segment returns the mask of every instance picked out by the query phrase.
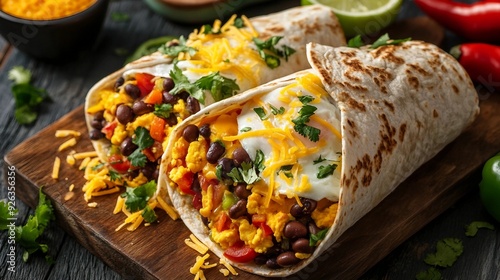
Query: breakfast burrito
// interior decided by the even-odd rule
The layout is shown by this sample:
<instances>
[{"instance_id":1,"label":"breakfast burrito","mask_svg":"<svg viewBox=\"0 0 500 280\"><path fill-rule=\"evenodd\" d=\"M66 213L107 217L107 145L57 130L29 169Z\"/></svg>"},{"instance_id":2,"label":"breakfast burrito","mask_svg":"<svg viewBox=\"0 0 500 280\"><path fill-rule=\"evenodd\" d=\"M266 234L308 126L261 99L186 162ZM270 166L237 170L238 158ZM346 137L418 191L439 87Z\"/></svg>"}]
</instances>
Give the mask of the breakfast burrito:
<instances>
[{"instance_id":1,"label":"breakfast burrito","mask_svg":"<svg viewBox=\"0 0 500 280\"><path fill-rule=\"evenodd\" d=\"M334 243L342 233L372 209L414 171L457 137L479 114L477 94L469 77L456 60L436 46L421 41L387 42L381 46L347 47L332 47L313 43L307 44L308 58L312 68L281 78L205 108L178 125L172 133L161 163L159 184L167 189L171 201L188 228L217 255L240 269L265 276L285 276L296 272L311 262Z\"/></svg>"},{"instance_id":2,"label":"breakfast burrito","mask_svg":"<svg viewBox=\"0 0 500 280\"><path fill-rule=\"evenodd\" d=\"M224 25L218 19L211 25L204 25L198 30L193 31L188 38L181 37L165 44L154 54L140 58L98 82L88 93L85 105L86 120L92 142L101 160L109 165L115 171L130 179L137 178L137 184L157 179L159 162L169 133L176 124L207 105L221 100L264 83L309 67L307 60L305 48L306 43L313 41L335 46L346 45L345 38L337 19L330 9L318 5L305 7L299 7L268 15L251 18L232 16Z\"/></svg>"}]
</instances>

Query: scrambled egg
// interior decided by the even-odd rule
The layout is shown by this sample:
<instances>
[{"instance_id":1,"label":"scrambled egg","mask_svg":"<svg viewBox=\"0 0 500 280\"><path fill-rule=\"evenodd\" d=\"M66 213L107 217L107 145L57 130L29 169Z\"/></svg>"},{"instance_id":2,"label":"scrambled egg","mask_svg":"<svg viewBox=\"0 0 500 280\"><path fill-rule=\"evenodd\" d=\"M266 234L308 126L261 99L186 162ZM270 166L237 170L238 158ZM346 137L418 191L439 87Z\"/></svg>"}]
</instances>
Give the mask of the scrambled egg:
<instances>
[{"instance_id":1,"label":"scrambled egg","mask_svg":"<svg viewBox=\"0 0 500 280\"><path fill-rule=\"evenodd\" d=\"M326 208L321 210L317 208L312 214L311 216L315 222L318 227L323 228L330 227L333 223L337 213L338 207L338 203L335 203Z\"/></svg>"},{"instance_id":2,"label":"scrambled egg","mask_svg":"<svg viewBox=\"0 0 500 280\"><path fill-rule=\"evenodd\" d=\"M233 245L238 241L240 240L238 228L230 228L221 232L218 232L216 228L211 228L210 237L211 235L212 240L220 245L223 249L227 249L229 247Z\"/></svg>"},{"instance_id":3,"label":"scrambled egg","mask_svg":"<svg viewBox=\"0 0 500 280\"><path fill-rule=\"evenodd\" d=\"M189 169L191 172L196 173L202 170L203 168L207 163L206 157L207 149L205 144L199 141L194 141L189 144L188 152L186 156L186 164Z\"/></svg>"},{"instance_id":4,"label":"scrambled egg","mask_svg":"<svg viewBox=\"0 0 500 280\"><path fill-rule=\"evenodd\" d=\"M266 253L267 249L273 246L272 236L270 235L266 236L261 228L257 228L253 225L249 223L246 219L241 219L239 227L239 235L241 240L245 242L245 244L249 246L259 253Z\"/></svg>"},{"instance_id":5,"label":"scrambled egg","mask_svg":"<svg viewBox=\"0 0 500 280\"><path fill-rule=\"evenodd\" d=\"M199 211L201 215L205 217L209 217L212 211L213 207L213 186L211 185L209 185L206 191L202 191L202 207Z\"/></svg>"}]
</instances>

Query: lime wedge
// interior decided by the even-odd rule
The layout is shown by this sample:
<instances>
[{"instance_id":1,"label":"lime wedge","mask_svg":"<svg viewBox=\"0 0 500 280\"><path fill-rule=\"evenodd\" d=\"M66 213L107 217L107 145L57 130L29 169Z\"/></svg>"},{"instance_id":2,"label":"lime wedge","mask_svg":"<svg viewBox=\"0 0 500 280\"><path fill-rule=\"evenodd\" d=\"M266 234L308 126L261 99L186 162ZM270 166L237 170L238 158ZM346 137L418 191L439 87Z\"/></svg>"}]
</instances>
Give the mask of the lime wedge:
<instances>
[{"instance_id":1,"label":"lime wedge","mask_svg":"<svg viewBox=\"0 0 500 280\"><path fill-rule=\"evenodd\" d=\"M379 31L383 28L391 24L396 18L399 12L403 0L301 0L301 5L320 4L330 7L334 12L338 18L345 33L346 37L353 37L357 35L363 35L375 33Z\"/></svg>"}]
</instances>

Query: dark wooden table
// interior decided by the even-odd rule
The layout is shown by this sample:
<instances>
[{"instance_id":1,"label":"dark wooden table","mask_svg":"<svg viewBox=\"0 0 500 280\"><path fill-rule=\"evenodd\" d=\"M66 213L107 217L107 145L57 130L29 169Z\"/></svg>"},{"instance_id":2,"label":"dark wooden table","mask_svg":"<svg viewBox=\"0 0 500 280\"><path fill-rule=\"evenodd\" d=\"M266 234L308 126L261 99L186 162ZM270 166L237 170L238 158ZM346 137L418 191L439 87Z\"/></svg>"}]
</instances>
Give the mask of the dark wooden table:
<instances>
[{"instance_id":1,"label":"dark wooden table","mask_svg":"<svg viewBox=\"0 0 500 280\"><path fill-rule=\"evenodd\" d=\"M36 60L13 48L0 37L0 133L0 146L1 164L4 164L3 156L14 147L83 103L86 94L90 87L101 78L121 67L126 57L122 54L125 49L130 53L142 42L148 39L166 35L187 35L195 26L183 25L169 21L151 11L143 1L124 0L111 2L103 31L96 47L89 51L79 53L62 63L49 63ZM454 237L461 239L464 245L464 253L452 267L441 270L444 279L500 279L500 224L492 219L485 211L478 196L477 185L480 179L480 173L464 183L473 185L471 192L453 207L442 214L401 245L365 274L361 279L414 279L417 273L430 267L422 261L426 254L434 251L436 242L443 238ZM17 254L15 273L9 272L7 263L7 232L0 233L0 278L5 279L121 279L123 278L79 244L52 222L42 238L50 247L50 253L57 261L52 264L47 263L41 255L34 255L27 264L21 260L21 253ZM33 84L48 91L53 101L49 103L45 103L35 124L28 126L21 126L14 121L14 103L10 90L11 83L8 79L7 72L15 65L21 65L33 71ZM281 0L243 9L245 15L252 16L267 13L298 5L299 1ZM474 237L465 237L464 226L473 221L486 221L496 225L497 231L482 230ZM415 17L423 14L411 0L405 0L400 15L400 19ZM17 223L23 223L33 211L17 198L16 202L19 212ZM442 46L445 50L461 40L447 31ZM1 176L0 199L7 197L6 178L2 168ZM117 12L130 15L129 21L116 21L111 18L111 14ZM475 147L463 147L471 150Z\"/></svg>"}]
</instances>

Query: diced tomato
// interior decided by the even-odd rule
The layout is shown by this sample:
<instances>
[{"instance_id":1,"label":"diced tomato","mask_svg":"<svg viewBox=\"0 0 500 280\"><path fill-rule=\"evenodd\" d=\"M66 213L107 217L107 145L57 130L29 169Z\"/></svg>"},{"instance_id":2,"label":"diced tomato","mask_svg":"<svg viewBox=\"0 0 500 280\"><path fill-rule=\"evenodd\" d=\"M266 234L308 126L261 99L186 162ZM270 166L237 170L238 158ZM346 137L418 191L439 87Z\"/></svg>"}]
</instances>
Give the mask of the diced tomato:
<instances>
[{"instance_id":1,"label":"diced tomato","mask_svg":"<svg viewBox=\"0 0 500 280\"><path fill-rule=\"evenodd\" d=\"M225 190L227 190L227 186L221 183L217 184L212 185L213 189L213 195L212 199L213 207L215 208L219 206L222 202Z\"/></svg>"},{"instance_id":2,"label":"diced tomato","mask_svg":"<svg viewBox=\"0 0 500 280\"><path fill-rule=\"evenodd\" d=\"M154 117L151 123L150 130L150 134L153 139L159 142L163 142L163 141L165 137L165 131L166 121L162 118L155 116Z\"/></svg>"},{"instance_id":3,"label":"diced tomato","mask_svg":"<svg viewBox=\"0 0 500 280\"><path fill-rule=\"evenodd\" d=\"M152 91L145 96L143 100L145 103L152 104L161 104L163 101L163 95L161 91L157 89L153 89Z\"/></svg>"},{"instance_id":4,"label":"diced tomato","mask_svg":"<svg viewBox=\"0 0 500 280\"><path fill-rule=\"evenodd\" d=\"M224 251L224 256L228 259L235 262L242 263L246 263L252 261L258 254L251 248L247 246L231 246Z\"/></svg>"},{"instance_id":5,"label":"diced tomato","mask_svg":"<svg viewBox=\"0 0 500 280\"><path fill-rule=\"evenodd\" d=\"M119 154L113 154L108 158L108 162L111 167L112 168L116 171L120 173L125 173L130 169L131 165L127 158Z\"/></svg>"},{"instance_id":6,"label":"diced tomato","mask_svg":"<svg viewBox=\"0 0 500 280\"><path fill-rule=\"evenodd\" d=\"M218 232L221 232L230 228L231 222L231 220L228 215L224 212L223 211L216 222L216 228Z\"/></svg>"},{"instance_id":7,"label":"diced tomato","mask_svg":"<svg viewBox=\"0 0 500 280\"><path fill-rule=\"evenodd\" d=\"M137 80L137 85L141 92L141 97L143 97L150 93L153 89L154 88L154 84L153 80L154 76L150 74L146 73L136 73L135 76L136 82Z\"/></svg>"},{"instance_id":8,"label":"diced tomato","mask_svg":"<svg viewBox=\"0 0 500 280\"><path fill-rule=\"evenodd\" d=\"M273 234L273 232L271 228L267 225L266 220L266 216L261 214L256 214L252 215L252 224L256 227L257 227L261 228L264 234L264 236L268 236Z\"/></svg>"},{"instance_id":9,"label":"diced tomato","mask_svg":"<svg viewBox=\"0 0 500 280\"><path fill-rule=\"evenodd\" d=\"M193 196L192 202L193 206L196 210L200 210L202 207L202 196L201 192L195 192L195 194Z\"/></svg>"},{"instance_id":10,"label":"diced tomato","mask_svg":"<svg viewBox=\"0 0 500 280\"><path fill-rule=\"evenodd\" d=\"M175 183L177 183L180 190L184 193L190 195L194 195L195 193L191 188L194 178L194 174L190 172L188 172L180 179Z\"/></svg>"},{"instance_id":11,"label":"diced tomato","mask_svg":"<svg viewBox=\"0 0 500 280\"><path fill-rule=\"evenodd\" d=\"M143 149L142 152L147 158L149 161L154 162L156 161L155 155L154 154L151 149L152 148L146 148L148 149Z\"/></svg>"},{"instance_id":12,"label":"diced tomato","mask_svg":"<svg viewBox=\"0 0 500 280\"><path fill-rule=\"evenodd\" d=\"M200 183L201 189L206 191L208 188L208 186L212 184L213 185L217 184L217 180L209 180L200 173L199 172L198 179Z\"/></svg>"},{"instance_id":13,"label":"diced tomato","mask_svg":"<svg viewBox=\"0 0 500 280\"><path fill-rule=\"evenodd\" d=\"M115 121L108 123L101 129L102 134L103 133L107 139L111 139L114 133L114 131L117 126L117 122Z\"/></svg>"}]
</instances>

